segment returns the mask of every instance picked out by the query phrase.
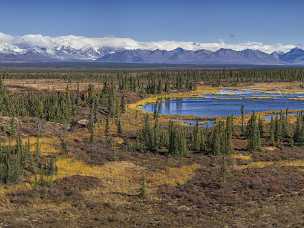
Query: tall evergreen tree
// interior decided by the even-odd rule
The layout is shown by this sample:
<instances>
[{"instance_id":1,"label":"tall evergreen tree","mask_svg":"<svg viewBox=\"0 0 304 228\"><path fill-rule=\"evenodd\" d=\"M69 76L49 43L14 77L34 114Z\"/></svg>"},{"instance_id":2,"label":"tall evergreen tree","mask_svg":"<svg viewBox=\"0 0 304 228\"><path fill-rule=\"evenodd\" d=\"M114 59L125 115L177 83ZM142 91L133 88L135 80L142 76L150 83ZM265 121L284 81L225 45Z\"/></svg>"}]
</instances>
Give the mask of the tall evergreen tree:
<instances>
[{"instance_id":1,"label":"tall evergreen tree","mask_svg":"<svg viewBox=\"0 0 304 228\"><path fill-rule=\"evenodd\" d=\"M273 116L271 116L270 129L270 139L271 145L275 146L276 145L275 136L275 125Z\"/></svg>"},{"instance_id":2,"label":"tall evergreen tree","mask_svg":"<svg viewBox=\"0 0 304 228\"><path fill-rule=\"evenodd\" d=\"M153 135L152 130L150 124L149 116L147 115L146 115L144 120L144 124L143 133L144 144L147 150L152 151L154 147L153 142Z\"/></svg>"},{"instance_id":3,"label":"tall evergreen tree","mask_svg":"<svg viewBox=\"0 0 304 228\"><path fill-rule=\"evenodd\" d=\"M119 117L117 120L117 132L118 134L122 134L123 132L122 127L121 120Z\"/></svg>"},{"instance_id":4,"label":"tall evergreen tree","mask_svg":"<svg viewBox=\"0 0 304 228\"><path fill-rule=\"evenodd\" d=\"M244 135L245 133L245 127L244 124L245 126L244 119L244 105L241 105L241 135Z\"/></svg>"},{"instance_id":5,"label":"tall evergreen tree","mask_svg":"<svg viewBox=\"0 0 304 228\"><path fill-rule=\"evenodd\" d=\"M108 115L105 120L105 127L104 132L106 136L109 136L110 132L110 121Z\"/></svg>"},{"instance_id":6,"label":"tall evergreen tree","mask_svg":"<svg viewBox=\"0 0 304 228\"><path fill-rule=\"evenodd\" d=\"M194 151L200 151L201 147L201 137L200 133L201 133L199 128L199 124L198 120L197 120L192 132L192 136L191 149Z\"/></svg>"},{"instance_id":7,"label":"tall evergreen tree","mask_svg":"<svg viewBox=\"0 0 304 228\"><path fill-rule=\"evenodd\" d=\"M184 155L188 152L187 142L185 132L183 129L180 129L177 133L177 139L176 137L177 141L178 145L177 144L177 149L176 153L179 155L183 156Z\"/></svg>"},{"instance_id":8,"label":"tall evergreen tree","mask_svg":"<svg viewBox=\"0 0 304 228\"><path fill-rule=\"evenodd\" d=\"M126 102L125 97L123 94L121 97L120 105L120 109L121 113L125 113L126 111Z\"/></svg>"},{"instance_id":9,"label":"tall evergreen tree","mask_svg":"<svg viewBox=\"0 0 304 228\"><path fill-rule=\"evenodd\" d=\"M247 128L248 132L247 133L247 137L248 143L247 147L249 151L261 150L261 145L260 132L257 121L257 118L255 113L254 112L251 116L250 120L248 121Z\"/></svg>"},{"instance_id":10,"label":"tall evergreen tree","mask_svg":"<svg viewBox=\"0 0 304 228\"><path fill-rule=\"evenodd\" d=\"M233 128L233 117L229 116L226 119L225 137L225 140L224 151L222 152L227 153L228 153L232 151L232 144Z\"/></svg>"},{"instance_id":11,"label":"tall evergreen tree","mask_svg":"<svg viewBox=\"0 0 304 228\"><path fill-rule=\"evenodd\" d=\"M173 120L172 122L171 120L169 123L169 140L168 153L171 154L176 154L178 150L177 137L176 130L174 124Z\"/></svg>"}]
</instances>

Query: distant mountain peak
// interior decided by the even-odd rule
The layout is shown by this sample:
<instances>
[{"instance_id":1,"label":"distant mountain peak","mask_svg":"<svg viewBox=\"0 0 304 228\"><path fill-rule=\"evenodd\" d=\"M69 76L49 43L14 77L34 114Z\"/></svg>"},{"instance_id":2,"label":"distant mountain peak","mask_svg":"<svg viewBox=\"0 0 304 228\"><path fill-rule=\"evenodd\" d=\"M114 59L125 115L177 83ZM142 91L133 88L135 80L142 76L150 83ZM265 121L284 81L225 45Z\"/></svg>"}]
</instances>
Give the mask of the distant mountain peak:
<instances>
[{"instance_id":1,"label":"distant mountain peak","mask_svg":"<svg viewBox=\"0 0 304 228\"><path fill-rule=\"evenodd\" d=\"M216 51L217 52L228 52L235 51L235 50L227 48L221 48Z\"/></svg>"},{"instance_id":2,"label":"distant mountain peak","mask_svg":"<svg viewBox=\"0 0 304 228\"><path fill-rule=\"evenodd\" d=\"M36 34L32 34L21 36L12 36L0 33L0 62L11 61L35 62L44 61L98 61L102 62L135 63L184 64L240 64L265 65L288 64L304 64L304 50L298 47L296 47L286 52L287 48L294 47L294 45L265 45L261 43L251 42L236 44L227 44L223 42L211 43L172 41L140 42L130 38L104 37L96 38L70 35L53 37ZM270 53L270 50L277 50ZM262 51L267 49L267 53ZM285 52L279 51L284 50Z\"/></svg>"},{"instance_id":3,"label":"distant mountain peak","mask_svg":"<svg viewBox=\"0 0 304 228\"><path fill-rule=\"evenodd\" d=\"M280 59L284 62L290 64L304 65L304 50L301 49L297 47L292 49L288 52L284 53L280 55Z\"/></svg>"},{"instance_id":4,"label":"distant mountain peak","mask_svg":"<svg viewBox=\"0 0 304 228\"><path fill-rule=\"evenodd\" d=\"M177 48L172 51L177 52L182 52L186 50L180 47Z\"/></svg>"},{"instance_id":5,"label":"distant mountain peak","mask_svg":"<svg viewBox=\"0 0 304 228\"><path fill-rule=\"evenodd\" d=\"M301 48L297 47L293 48L289 51L291 52L296 51L303 51Z\"/></svg>"}]
</instances>

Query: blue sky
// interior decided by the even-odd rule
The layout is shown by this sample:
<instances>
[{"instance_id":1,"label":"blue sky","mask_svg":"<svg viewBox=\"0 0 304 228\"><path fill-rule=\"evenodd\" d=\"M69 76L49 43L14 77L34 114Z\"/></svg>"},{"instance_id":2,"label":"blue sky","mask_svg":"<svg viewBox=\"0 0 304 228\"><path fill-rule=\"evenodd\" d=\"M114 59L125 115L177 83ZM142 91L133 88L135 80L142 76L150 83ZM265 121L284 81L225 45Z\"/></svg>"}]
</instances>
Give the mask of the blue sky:
<instances>
[{"instance_id":1,"label":"blue sky","mask_svg":"<svg viewBox=\"0 0 304 228\"><path fill-rule=\"evenodd\" d=\"M304 0L298 0L190 0L120 0L12 0L0 0L0 32L15 35L22 35L32 33L55 36L70 34L88 36L106 36L129 37L142 41L161 40L212 42L222 40L226 42L233 43L252 41L267 43L303 43L304 33Z\"/></svg>"}]
</instances>

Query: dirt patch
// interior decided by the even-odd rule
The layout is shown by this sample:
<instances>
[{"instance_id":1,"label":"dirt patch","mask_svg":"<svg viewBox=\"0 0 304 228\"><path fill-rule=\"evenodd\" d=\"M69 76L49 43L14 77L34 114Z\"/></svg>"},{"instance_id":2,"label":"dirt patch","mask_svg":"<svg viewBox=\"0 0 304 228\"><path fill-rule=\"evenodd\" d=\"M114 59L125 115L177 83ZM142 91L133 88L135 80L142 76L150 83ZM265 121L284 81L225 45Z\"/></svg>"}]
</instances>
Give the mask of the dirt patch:
<instances>
[{"instance_id":1,"label":"dirt patch","mask_svg":"<svg viewBox=\"0 0 304 228\"><path fill-rule=\"evenodd\" d=\"M303 148L299 147L294 147L282 146L281 148L277 148L274 150L269 150L258 152L253 153L252 156L253 160L258 161L271 161L290 160L295 160L304 159L304 157Z\"/></svg>"},{"instance_id":2,"label":"dirt patch","mask_svg":"<svg viewBox=\"0 0 304 228\"><path fill-rule=\"evenodd\" d=\"M229 214L239 208L246 208L251 205L261 205L266 201L271 201L280 197L285 197L303 191L304 187L304 177L302 172L295 167L270 167L259 169L248 169L238 172L232 170L227 171L224 178L220 168L216 167L206 169L203 168L198 171L192 180L181 186L174 187L164 186L159 190L163 198L163 202L166 202L165 209L175 211L180 207L189 208L193 217L200 216L220 216L224 224L234 223L239 218L235 217L229 218Z\"/></svg>"},{"instance_id":3,"label":"dirt patch","mask_svg":"<svg viewBox=\"0 0 304 228\"><path fill-rule=\"evenodd\" d=\"M34 189L26 191L19 191L7 194L11 203L17 204L31 204L35 199L59 202L62 201L76 201L82 199L81 191L84 191L101 186L101 182L98 178L86 176L75 175L73 176L65 177L61 179L56 180L50 187L38 187Z\"/></svg>"}]
</instances>

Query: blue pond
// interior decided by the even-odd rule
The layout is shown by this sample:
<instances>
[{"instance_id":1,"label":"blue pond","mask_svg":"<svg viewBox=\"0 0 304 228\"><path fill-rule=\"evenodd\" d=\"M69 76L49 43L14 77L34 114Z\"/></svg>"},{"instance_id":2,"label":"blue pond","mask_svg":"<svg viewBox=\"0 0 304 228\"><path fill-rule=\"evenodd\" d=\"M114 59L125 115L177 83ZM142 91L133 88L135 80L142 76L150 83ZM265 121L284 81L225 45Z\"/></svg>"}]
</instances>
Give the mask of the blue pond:
<instances>
[{"instance_id":1,"label":"blue pond","mask_svg":"<svg viewBox=\"0 0 304 228\"><path fill-rule=\"evenodd\" d=\"M304 110L304 101L298 100L294 100L294 98L304 98L304 93L291 94L269 93L247 90L222 90L217 94L213 95L205 95L201 97L177 99L165 100L160 103L160 114L173 115L192 115L200 117L212 118L222 116L227 116L232 115L236 116L240 115L241 106L244 105L244 109L245 113L258 112L289 109L290 110ZM143 107L145 111L152 112L156 109L156 104L147 104Z\"/></svg>"}]
</instances>

